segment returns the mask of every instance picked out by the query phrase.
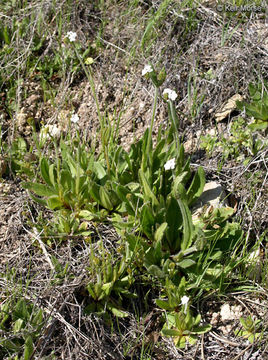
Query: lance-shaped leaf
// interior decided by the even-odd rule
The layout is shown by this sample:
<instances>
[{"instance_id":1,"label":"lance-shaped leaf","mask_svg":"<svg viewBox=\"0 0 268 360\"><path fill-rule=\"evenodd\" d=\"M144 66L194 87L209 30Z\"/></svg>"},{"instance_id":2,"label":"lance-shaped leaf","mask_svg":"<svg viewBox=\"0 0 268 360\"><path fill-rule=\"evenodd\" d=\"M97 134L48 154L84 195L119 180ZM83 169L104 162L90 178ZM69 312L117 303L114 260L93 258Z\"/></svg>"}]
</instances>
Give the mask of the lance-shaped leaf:
<instances>
[{"instance_id":1,"label":"lance-shaped leaf","mask_svg":"<svg viewBox=\"0 0 268 360\"><path fill-rule=\"evenodd\" d=\"M189 206L197 200L201 195L203 191L205 184L205 173L202 167L199 167L196 173L195 174L189 189L188 188L187 194L188 198L188 202Z\"/></svg>"},{"instance_id":2,"label":"lance-shaped leaf","mask_svg":"<svg viewBox=\"0 0 268 360\"><path fill-rule=\"evenodd\" d=\"M110 196L108 192L105 188L101 186L99 190L100 202L102 206L108 210L112 210L113 209L113 205L110 199Z\"/></svg>"},{"instance_id":3,"label":"lance-shaped leaf","mask_svg":"<svg viewBox=\"0 0 268 360\"><path fill-rule=\"evenodd\" d=\"M166 221L168 225L168 227L166 231L166 236L168 243L169 248L172 253L179 250L180 245L181 233L181 229L180 229L183 223L182 213L181 212L180 207L177 200L173 197L169 197L167 204L166 217Z\"/></svg>"},{"instance_id":4,"label":"lance-shaped leaf","mask_svg":"<svg viewBox=\"0 0 268 360\"><path fill-rule=\"evenodd\" d=\"M191 213L188 207L182 200L178 199L177 199L181 212L183 220L183 238L181 244L181 250L186 250L189 246L190 248L191 244L193 236L193 226Z\"/></svg>"},{"instance_id":5,"label":"lance-shaped leaf","mask_svg":"<svg viewBox=\"0 0 268 360\"><path fill-rule=\"evenodd\" d=\"M43 179L46 183L48 186L52 187L53 185L53 184L50 179L49 170L49 166L50 166L46 158L42 158L40 163L40 167L41 175Z\"/></svg>"},{"instance_id":6,"label":"lance-shaped leaf","mask_svg":"<svg viewBox=\"0 0 268 360\"><path fill-rule=\"evenodd\" d=\"M142 169L139 170L139 174L140 182L141 182L144 193L145 199L146 200L151 202L153 206L155 206L159 205L159 203L156 197L151 189L144 173L142 170Z\"/></svg>"},{"instance_id":7,"label":"lance-shaped leaf","mask_svg":"<svg viewBox=\"0 0 268 360\"><path fill-rule=\"evenodd\" d=\"M154 235L155 240L156 242L161 241L163 237L165 232L168 225L167 222L165 222L161 224L156 231Z\"/></svg>"},{"instance_id":8,"label":"lance-shaped leaf","mask_svg":"<svg viewBox=\"0 0 268 360\"><path fill-rule=\"evenodd\" d=\"M140 217L141 219L141 229L146 236L151 240L153 239L154 230L155 220L154 216L150 207L146 205L144 205L142 209Z\"/></svg>"},{"instance_id":9,"label":"lance-shaped leaf","mask_svg":"<svg viewBox=\"0 0 268 360\"><path fill-rule=\"evenodd\" d=\"M32 191L39 196L50 196L55 195L59 192L57 190L47 186L48 185L37 183L27 182L23 182L25 183L22 183L23 188L27 189L31 191Z\"/></svg>"}]
</instances>

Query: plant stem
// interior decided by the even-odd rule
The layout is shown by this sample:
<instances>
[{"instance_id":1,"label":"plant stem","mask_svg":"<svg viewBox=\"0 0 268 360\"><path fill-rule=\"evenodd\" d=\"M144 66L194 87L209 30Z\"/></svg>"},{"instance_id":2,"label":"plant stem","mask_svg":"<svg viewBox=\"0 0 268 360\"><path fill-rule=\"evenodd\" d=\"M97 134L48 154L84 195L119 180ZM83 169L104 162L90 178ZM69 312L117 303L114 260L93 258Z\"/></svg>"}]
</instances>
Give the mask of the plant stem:
<instances>
[{"instance_id":1,"label":"plant stem","mask_svg":"<svg viewBox=\"0 0 268 360\"><path fill-rule=\"evenodd\" d=\"M99 104L98 99L96 93L95 86L90 67L87 68L84 63L82 59L75 46L74 44L74 49L77 57L89 81L93 96L96 104L97 110L98 115L101 127L102 130L103 126L103 117L101 116Z\"/></svg>"},{"instance_id":2,"label":"plant stem","mask_svg":"<svg viewBox=\"0 0 268 360\"><path fill-rule=\"evenodd\" d=\"M158 87L155 86L155 93L153 106L152 111L152 116L149 131L147 140L146 151L144 155L146 155L146 158L150 160L151 158L152 140L152 133L155 117L156 110L157 106L158 91ZM144 156L143 158L143 170L145 170L146 166L146 161Z\"/></svg>"}]
</instances>

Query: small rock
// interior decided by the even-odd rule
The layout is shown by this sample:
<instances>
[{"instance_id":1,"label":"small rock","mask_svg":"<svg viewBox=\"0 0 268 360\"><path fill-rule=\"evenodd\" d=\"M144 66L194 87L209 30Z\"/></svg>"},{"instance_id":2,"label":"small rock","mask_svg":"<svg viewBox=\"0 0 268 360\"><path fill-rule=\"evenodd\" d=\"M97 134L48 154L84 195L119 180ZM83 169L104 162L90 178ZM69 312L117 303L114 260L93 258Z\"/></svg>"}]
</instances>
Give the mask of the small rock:
<instances>
[{"instance_id":1,"label":"small rock","mask_svg":"<svg viewBox=\"0 0 268 360\"><path fill-rule=\"evenodd\" d=\"M219 183L212 181L213 182L206 183L202 194L195 205L193 211L193 220L197 220L200 215L202 212L203 208L205 205L209 207L215 208L219 208L223 206L227 206L227 201L223 201L225 196L225 193L223 188Z\"/></svg>"},{"instance_id":2,"label":"small rock","mask_svg":"<svg viewBox=\"0 0 268 360\"><path fill-rule=\"evenodd\" d=\"M228 304L223 304L221 308L221 313L220 311L222 321L231 320L233 319L233 316L231 312L230 305Z\"/></svg>"}]
</instances>

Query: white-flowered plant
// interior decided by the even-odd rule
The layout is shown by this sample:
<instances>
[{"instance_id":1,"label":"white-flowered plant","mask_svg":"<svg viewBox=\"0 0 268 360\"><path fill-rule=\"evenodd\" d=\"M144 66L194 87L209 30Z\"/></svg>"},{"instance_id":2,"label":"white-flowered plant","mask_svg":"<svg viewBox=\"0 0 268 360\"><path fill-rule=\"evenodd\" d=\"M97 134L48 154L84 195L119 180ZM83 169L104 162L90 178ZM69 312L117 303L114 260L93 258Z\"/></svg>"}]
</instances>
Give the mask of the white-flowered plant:
<instances>
[{"instance_id":1,"label":"white-flowered plant","mask_svg":"<svg viewBox=\"0 0 268 360\"><path fill-rule=\"evenodd\" d=\"M171 158L173 159L168 160L164 166L164 168L167 172L167 170L171 170L175 168L175 158Z\"/></svg>"},{"instance_id":2,"label":"white-flowered plant","mask_svg":"<svg viewBox=\"0 0 268 360\"><path fill-rule=\"evenodd\" d=\"M142 71L142 76L144 76L148 73L154 72L153 71L153 69L151 65L146 65Z\"/></svg>"},{"instance_id":3,"label":"white-flowered plant","mask_svg":"<svg viewBox=\"0 0 268 360\"><path fill-rule=\"evenodd\" d=\"M79 121L79 117L78 114L74 114L72 115L70 120L72 121L70 122L77 123Z\"/></svg>"},{"instance_id":4,"label":"white-flowered plant","mask_svg":"<svg viewBox=\"0 0 268 360\"><path fill-rule=\"evenodd\" d=\"M50 136L55 138L58 139L60 138L61 134L61 130L54 124L49 124L51 125L47 125L41 128L39 138L40 138L40 142L43 143L47 140Z\"/></svg>"},{"instance_id":5,"label":"white-flowered plant","mask_svg":"<svg viewBox=\"0 0 268 360\"><path fill-rule=\"evenodd\" d=\"M166 88L165 90L164 88L163 95L166 100L168 100L175 101L178 95L177 94L175 91L168 88Z\"/></svg>"},{"instance_id":6,"label":"white-flowered plant","mask_svg":"<svg viewBox=\"0 0 268 360\"><path fill-rule=\"evenodd\" d=\"M77 34L74 32L70 31L68 32L67 32L66 36L69 40L71 42L75 42L77 37Z\"/></svg>"},{"instance_id":7,"label":"white-flowered plant","mask_svg":"<svg viewBox=\"0 0 268 360\"><path fill-rule=\"evenodd\" d=\"M185 295L185 297L184 295L181 299L181 304L182 304L184 308L184 312L186 315L188 303L189 301L189 297Z\"/></svg>"},{"instance_id":8,"label":"white-flowered plant","mask_svg":"<svg viewBox=\"0 0 268 360\"><path fill-rule=\"evenodd\" d=\"M189 297L185 295L185 297L184 295L181 299L181 304L183 305L187 305L189 301Z\"/></svg>"}]
</instances>

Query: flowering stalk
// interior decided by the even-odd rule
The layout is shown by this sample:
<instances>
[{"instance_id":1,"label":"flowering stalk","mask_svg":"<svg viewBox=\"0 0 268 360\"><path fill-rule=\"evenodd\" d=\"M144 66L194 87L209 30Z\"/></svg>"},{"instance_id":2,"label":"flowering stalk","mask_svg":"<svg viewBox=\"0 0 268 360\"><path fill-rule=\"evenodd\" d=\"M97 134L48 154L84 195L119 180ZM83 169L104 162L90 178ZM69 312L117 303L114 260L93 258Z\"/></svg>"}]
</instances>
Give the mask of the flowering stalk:
<instances>
[{"instance_id":1,"label":"flowering stalk","mask_svg":"<svg viewBox=\"0 0 268 360\"><path fill-rule=\"evenodd\" d=\"M152 116L148 135L145 154L144 152L142 162L142 168L144 172L146 168L146 164L145 155L149 160L151 163L151 159L152 141L152 134L153 126L155 118L157 103L158 94L159 88L163 83L164 82L166 77L166 73L164 68L157 74L152 65L146 65L142 71L142 76L144 76L148 79L151 79L155 87L155 93L153 106L152 111Z\"/></svg>"},{"instance_id":2,"label":"flowering stalk","mask_svg":"<svg viewBox=\"0 0 268 360\"><path fill-rule=\"evenodd\" d=\"M146 151L145 153L147 158L150 159L151 159L152 141L152 134L154 122L156 110L157 105L158 91L158 87L155 87L154 104L153 102L152 116L149 131L147 141ZM143 163L144 169L146 168L145 159Z\"/></svg>"},{"instance_id":3,"label":"flowering stalk","mask_svg":"<svg viewBox=\"0 0 268 360\"><path fill-rule=\"evenodd\" d=\"M174 103L177 97L177 93L173 90L167 88L163 91L163 95L164 99L168 101L168 106L169 118L171 119L171 123L172 125L175 138L175 140L177 151L178 149L179 142L178 135L178 127L179 120L176 111Z\"/></svg>"},{"instance_id":4,"label":"flowering stalk","mask_svg":"<svg viewBox=\"0 0 268 360\"><path fill-rule=\"evenodd\" d=\"M103 121L103 117L101 116L99 104L98 99L96 93L95 86L92 74L90 67L87 69L84 63L75 46L74 45L74 49L77 57L89 81L93 96L96 104L98 116L100 121L101 129L104 127Z\"/></svg>"}]
</instances>

